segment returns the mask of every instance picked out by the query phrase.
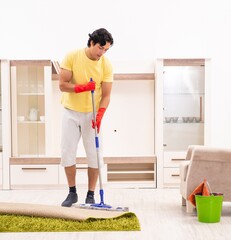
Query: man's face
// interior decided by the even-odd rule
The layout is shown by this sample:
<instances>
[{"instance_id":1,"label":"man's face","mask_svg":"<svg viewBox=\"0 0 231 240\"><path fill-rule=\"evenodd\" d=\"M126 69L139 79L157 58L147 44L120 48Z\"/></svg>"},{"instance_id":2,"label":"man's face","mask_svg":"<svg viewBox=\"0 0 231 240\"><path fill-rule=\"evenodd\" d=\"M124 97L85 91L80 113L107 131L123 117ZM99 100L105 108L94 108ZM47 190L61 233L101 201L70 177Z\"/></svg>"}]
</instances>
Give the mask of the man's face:
<instances>
[{"instance_id":1,"label":"man's face","mask_svg":"<svg viewBox=\"0 0 231 240\"><path fill-rule=\"evenodd\" d=\"M101 45L98 43L94 45L92 41L91 44L90 48L91 56L92 60L99 60L103 54L105 54L107 51L111 46L112 45L108 42L105 42L107 43L103 46L99 46Z\"/></svg>"}]
</instances>

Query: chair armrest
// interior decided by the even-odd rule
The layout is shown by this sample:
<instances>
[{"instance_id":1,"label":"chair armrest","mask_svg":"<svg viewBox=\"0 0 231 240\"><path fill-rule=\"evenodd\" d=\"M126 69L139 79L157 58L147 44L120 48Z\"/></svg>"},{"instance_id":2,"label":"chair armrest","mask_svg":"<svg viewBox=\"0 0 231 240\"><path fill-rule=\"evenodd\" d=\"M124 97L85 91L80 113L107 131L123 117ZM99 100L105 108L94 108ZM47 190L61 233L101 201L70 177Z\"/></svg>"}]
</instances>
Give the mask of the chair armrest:
<instances>
[{"instance_id":1,"label":"chair armrest","mask_svg":"<svg viewBox=\"0 0 231 240\"><path fill-rule=\"evenodd\" d=\"M184 161L180 163L180 192L182 196L183 199L185 199L184 202L186 199L186 178L188 173L188 169L189 167L190 161Z\"/></svg>"},{"instance_id":2,"label":"chair armrest","mask_svg":"<svg viewBox=\"0 0 231 240\"><path fill-rule=\"evenodd\" d=\"M186 178L187 174L190 161L189 160L187 161L181 162L180 167L180 180L181 182L185 182L186 180Z\"/></svg>"}]
</instances>

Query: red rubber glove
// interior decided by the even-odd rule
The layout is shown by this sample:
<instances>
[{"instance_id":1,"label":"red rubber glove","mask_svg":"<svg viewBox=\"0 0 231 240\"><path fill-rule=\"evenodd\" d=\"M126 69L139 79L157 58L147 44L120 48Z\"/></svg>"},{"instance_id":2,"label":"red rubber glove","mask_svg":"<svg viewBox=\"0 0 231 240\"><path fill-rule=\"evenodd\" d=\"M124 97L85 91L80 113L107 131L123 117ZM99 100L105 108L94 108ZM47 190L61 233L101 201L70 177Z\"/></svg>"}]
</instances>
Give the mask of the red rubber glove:
<instances>
[{"instance_id":1,"label":"red rubber glove","mask_svg":"<svg viewBox=\"0 0 231 240\"><path fill-rule=\"evenodd\" d=\"M97 133L99 133L100 129L101 121L106 110L106 108L99 108L98 112L96 116L96 121L95 123L93 119L92 122L92 127L94 130L96 126L97 128Z\"/></svg>"},{"instance_id":2,"label":"red rubber glove","mask_svg":"<svg viewBox=\"0 0 231 240\"><path fill-rule=\"evenodd\" d=\"M88 82L87 84L81 85L75 85L74 89L75 93L79 93L87 91L91 91L95 90L95 85L97 84L93 81Z\"/></svg>"}]
</instances>

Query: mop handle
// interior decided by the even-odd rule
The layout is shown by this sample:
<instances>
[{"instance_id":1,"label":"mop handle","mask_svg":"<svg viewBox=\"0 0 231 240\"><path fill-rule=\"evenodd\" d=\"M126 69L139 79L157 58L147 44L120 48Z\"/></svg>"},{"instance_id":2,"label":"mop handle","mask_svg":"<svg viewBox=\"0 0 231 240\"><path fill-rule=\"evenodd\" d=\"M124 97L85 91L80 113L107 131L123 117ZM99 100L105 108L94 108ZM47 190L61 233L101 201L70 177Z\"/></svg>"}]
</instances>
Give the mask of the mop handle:
<instances>
[{"instance_id":1,"label":"mop handle","mask_svg":"<svg viewBox=\"0 0 231 240\"><path fill-rule=\"evenodd\" d=\"M93 115L93 120L95 124L96 121L96 112L95 107L94 94L94 90L91 90L92 100ZM95 127L95 137L99 138L98 137L97 132L97 127ZM99 147L99 145L100 144L96 144L96 147ZM90 79L91 83L93 80L91 77ZM98 141L96 142L98 143Z\"/></svg>"},{"instance_id":2,"label":"mop handle","mask_svg":"<svg viewBox=\"0 0 231 240\"><path fill-rule=\"evenodd\" d=\"M97 126L95 126L95 143L97 155L97 160L99 175L99 180L100 190L102 190L102 183L101 170L100 166L99 153L99 143L97 130ZM93 115L93 120L95 124L96 122L96 112L95 107L94 94L94 90L91 90L92 99ZM91 79L90 77L90 81L93 81L92 77Z\"/></svg>"}]
</instances>

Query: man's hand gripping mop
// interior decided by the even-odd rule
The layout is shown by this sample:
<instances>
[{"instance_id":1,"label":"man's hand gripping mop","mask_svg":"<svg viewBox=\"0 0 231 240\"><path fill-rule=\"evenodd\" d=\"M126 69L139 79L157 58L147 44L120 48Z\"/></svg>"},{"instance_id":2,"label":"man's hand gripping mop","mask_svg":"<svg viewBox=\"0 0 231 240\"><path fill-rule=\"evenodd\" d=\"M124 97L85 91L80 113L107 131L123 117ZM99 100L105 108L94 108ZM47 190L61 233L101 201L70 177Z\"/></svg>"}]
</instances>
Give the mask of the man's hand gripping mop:
<instances>
[{"instance_id":1,"label":"man's hand gripping mop","mask_svg":"<svg viewBox=\"0 0 231 240\"><path fill-rule=\"evenodd\" d=\"M97 161L99 173L99 180L100 192L99 190L100 196L100 203L96 204L83 204L77 205L81 208L92 209L102 210L117 211L128 212L130 208L126 207L115 207L108 205L104 203L104 192L102 184L102 177L100 163L99 150L99 146L98 131L96 124L94 129L95 131L95 144L97 156ZM94 94L94 90L91 91L92 98L93 116L93 120L95 124L96 122L96 116L95 105ZM92 78L89 80L92 81Z\"/></svg>"}]
</instances>

